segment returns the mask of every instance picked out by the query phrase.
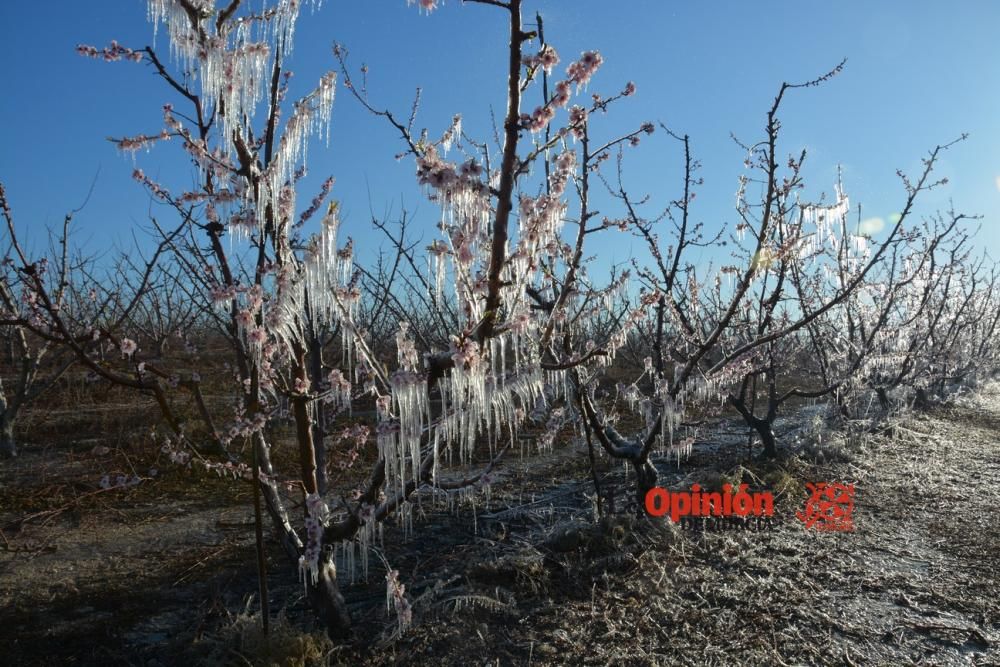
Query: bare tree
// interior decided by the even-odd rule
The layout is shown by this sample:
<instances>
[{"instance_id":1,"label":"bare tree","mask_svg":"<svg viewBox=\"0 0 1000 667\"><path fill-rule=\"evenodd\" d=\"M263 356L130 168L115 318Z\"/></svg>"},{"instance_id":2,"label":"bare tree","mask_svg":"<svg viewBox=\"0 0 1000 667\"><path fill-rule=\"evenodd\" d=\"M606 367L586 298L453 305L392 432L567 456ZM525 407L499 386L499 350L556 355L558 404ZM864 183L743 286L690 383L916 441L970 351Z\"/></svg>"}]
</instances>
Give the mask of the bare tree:
<instances>
[{"instance_id":1,"label":"bare tree","mask_svg":"<svg viewBox=\"0 0 1000 667\"><path fill-rule=\"evenodd\" d=\"M57 239L56 261L51 267L48 262L17 266L7 251L0 273L0 334L6 353L6 366L12 373L7 385L0 374L0 457L13 457L18 454L14 430L15 422L21 410L55 385L73 363L73 358L57 347L53 350L52 340L34 335L19 322L40 318L39 311L43 307L31 285L42 281L50 286L53 294L53 304L57 309L67 306L69 281L73 268L68 242L72 213L65 216L61 233ZM16 240L13 214L4 186L0 183L0 210L3 214L8 241L16 250Z\"/></svg>"}]
</instances>

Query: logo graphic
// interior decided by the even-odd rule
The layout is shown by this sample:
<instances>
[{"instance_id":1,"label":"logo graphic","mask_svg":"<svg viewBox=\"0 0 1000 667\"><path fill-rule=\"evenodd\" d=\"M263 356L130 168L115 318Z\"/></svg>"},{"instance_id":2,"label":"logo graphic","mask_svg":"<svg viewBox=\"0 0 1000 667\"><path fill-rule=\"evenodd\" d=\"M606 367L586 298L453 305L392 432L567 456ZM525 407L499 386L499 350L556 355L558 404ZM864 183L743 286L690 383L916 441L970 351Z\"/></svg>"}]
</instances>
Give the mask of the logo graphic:
<instances>
[{"instance_id":1,"label":"logo graphic","mask_svg":"<svg viewBox=\"0 0 1000 667\"><path fill-rule=\"evenodd\" d=\"M852 514L854 506L854 493L855 489L853 484L820 482L814 483L809 482L806 487L812 495L806 501L804 511L796 512L796 516L803 522L806 529L814 529L822 531L850 531L854 529Z\"/></svg>"}]
</instances>

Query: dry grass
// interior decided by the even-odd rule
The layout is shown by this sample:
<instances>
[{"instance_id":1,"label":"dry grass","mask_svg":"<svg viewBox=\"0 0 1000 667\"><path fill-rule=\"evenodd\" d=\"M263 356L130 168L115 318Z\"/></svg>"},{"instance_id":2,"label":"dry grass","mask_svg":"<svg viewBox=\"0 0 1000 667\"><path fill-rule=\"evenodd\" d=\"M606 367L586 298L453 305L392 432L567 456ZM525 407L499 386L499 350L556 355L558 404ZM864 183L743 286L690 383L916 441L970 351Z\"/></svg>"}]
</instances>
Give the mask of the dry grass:
<instances>
[{"instance_id":1,"label":"dry grass","mask_svg":"<svg viewBox=\"0 0 1000 667\"><path fill-rule=\"evenodd\" d=\"M270 620L268 633L264 635L260 614L251 612L249 606L243 611L230 617L214 632L205 636L193 643L185 656L189 664L210 667L218 666L247 667L311 667L328 664L335 647L324 632L304 632L289 621L283 612Z\"/></svg>"}]
</instances>

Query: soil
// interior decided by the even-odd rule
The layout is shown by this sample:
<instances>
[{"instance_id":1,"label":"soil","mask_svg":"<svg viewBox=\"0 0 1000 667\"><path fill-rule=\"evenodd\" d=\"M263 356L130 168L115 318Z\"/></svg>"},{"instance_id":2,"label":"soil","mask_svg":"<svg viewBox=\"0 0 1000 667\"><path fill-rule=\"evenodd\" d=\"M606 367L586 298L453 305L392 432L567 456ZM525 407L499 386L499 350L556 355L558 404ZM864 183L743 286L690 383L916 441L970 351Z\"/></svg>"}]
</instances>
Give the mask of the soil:
<instances>
[{"instance_id":1,"label":"soil","mask_svg":"<svg viewBox=\"0 0 1000 667\"><path fill-rule=\"evenodd\" d=\"M0 463L0 658L4 665L346 664L511 665L714 665L885 664L1000 665L1000 385L991 385L929 412L905 414L878 425L860 420L835 433L819 428L820 413L805 408L779 426L779 441L787 455L777 463L747 460L746 429L730 419L707 431L687 460L657 460L661 485L675 489L743 482L776 495L775 525L757 530L700 531L679 527L665 518L638 517L627 501L628 471L599 462L604 493L616 490L613 512L597 522L585 448L567 443L551 454L509 458L491 495L456 512L426 496L414 512L412 534L390 524L372 558L368 580L343 585L356 622L352 642L334 647L316 634L297 574L274 541L268 541L269 599L281 633L298 635L300 656L267 657L250 652L257 590L250 488L244 483L173 469L140 443L104 449L93 441L65 439L57 445L26 442L18 459ZM809 481L854 483L853 530L825 531L809 528L796 516L806 508ZM403 633L385 603L385 563L398 570L413 609L413 622ZM129 489L102 489L97 481L109 470L137 474L143 482Z\"/></svg>"}]
</instances>

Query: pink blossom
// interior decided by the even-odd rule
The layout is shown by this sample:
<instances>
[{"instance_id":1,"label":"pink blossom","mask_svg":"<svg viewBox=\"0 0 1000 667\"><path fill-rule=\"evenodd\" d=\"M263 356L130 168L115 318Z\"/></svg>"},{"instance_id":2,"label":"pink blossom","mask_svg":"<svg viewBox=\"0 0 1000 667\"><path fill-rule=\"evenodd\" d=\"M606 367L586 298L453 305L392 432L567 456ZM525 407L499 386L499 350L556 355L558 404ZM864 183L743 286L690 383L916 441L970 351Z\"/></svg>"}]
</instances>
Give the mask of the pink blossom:
<instances>
[{"instance_id":1,"label":"pink blossom","mask_svg":"<svg viewBox=\"0 0 1000 667\"><path fill-rule=\"evenodd\" d=\"M558 64L560 60L558 55L554 48L546 44L538 54L526 56L522 59L522 63L527 67L532 69L541 67L545 72L550 74L554 66Z\"/></svg>"},{"instance_id":2,"label":"pink blossom","mask_svg":"<svg viewBox=\"0 0 1000 667\"><path fill-rule=\"evenodd\" d=\"M522 117L522 124L532 132L538 132L544 129L555 116L554 106L549 105L537 107L530 116Z\"/></svg>"},{"instance_id":3,"label":"pink blossom","mask_svg":"<svg viewBox=\"0 0 1000 667\"><path fill-rule=\"evenodd\" d=\"M471 158L463 164L460 169L460 175L471 178L478 178L482 173L483 169L474 158Z\"/></svg>"},{"instance_id":4,"label":"pink blossom","mask_svg":"<svg viewBox=\"0 0 1000 667\"><path fill-rule=\"evenodd\" d=\"M408 5L418 4L420 8L428 13L433 11L438 8L438 0L407 0Z\"/></svg>"},{"instance_id":5,"label":"pink blossom","mask_svg":"<svg viewBox=\"0 0 1000 667\"><path fill-rule=\"evenodd\" d=\"M571 94L571 83L568 81L561 81L556 84L554 93L550 102L553 107L560 108L565 106L569 101Z\"/></svg>"},{"instance_id":6,"label":"pink blossom","mask_svg":"<svg viewBox=\"0 0 1000 667\"><path fill-rule=\"evenodd\" d=\"M598 51L587 51L582 54L580 59L569 66L567 70L567 75L571 82L575 83L578 88L585 86L603 62L603 58Z\"/></svg>"},{"instance_id":7,"label":"pink blossom","mask_svg":"<svg viewBox=\"0 0 1000 667\"><path fill-rule=\"evenodd\" d=\"M245 328L249 328L254 324L254 320L253 316L249 310L245 309L241 309L236 315L236 320L239 325Z\"/></svg>"},{"instance_id":8,"label":"pink blossom","mask_svg":"<svg viewBox=\"0 0 1000 667\"><path fill-rule=\"evenodd\" d=\"M554 66L558 64L560 60L558 55L554 48L546 44L542 49L538 55L539 63L544 70L550 74Z\"/></svg>"},{"instance_id":9,"label":"pink blossom","mask_svg":"<svg viewBox=\"0 0 1000 667\"><path fill-rule=\"evenodd\" d=\"M480 352L478 343L473 340L467 338L461 341L453 337L453 345L454 351L452 358L456 365L460 367L467 365L471 370L479 365L480 359Z\"/></svg>"},{"instance_id":10,"label":"pink blossom","mask_svg":"<svg viewBox=\"0 0 1000 667\"><path fill-rule=\"evenodd\" d=\"M122 338L120 345L120 349L122 353L123 357L131 357L137 350L137 344L132 340L128 338Z\"/></svg>"}]
</instances>

